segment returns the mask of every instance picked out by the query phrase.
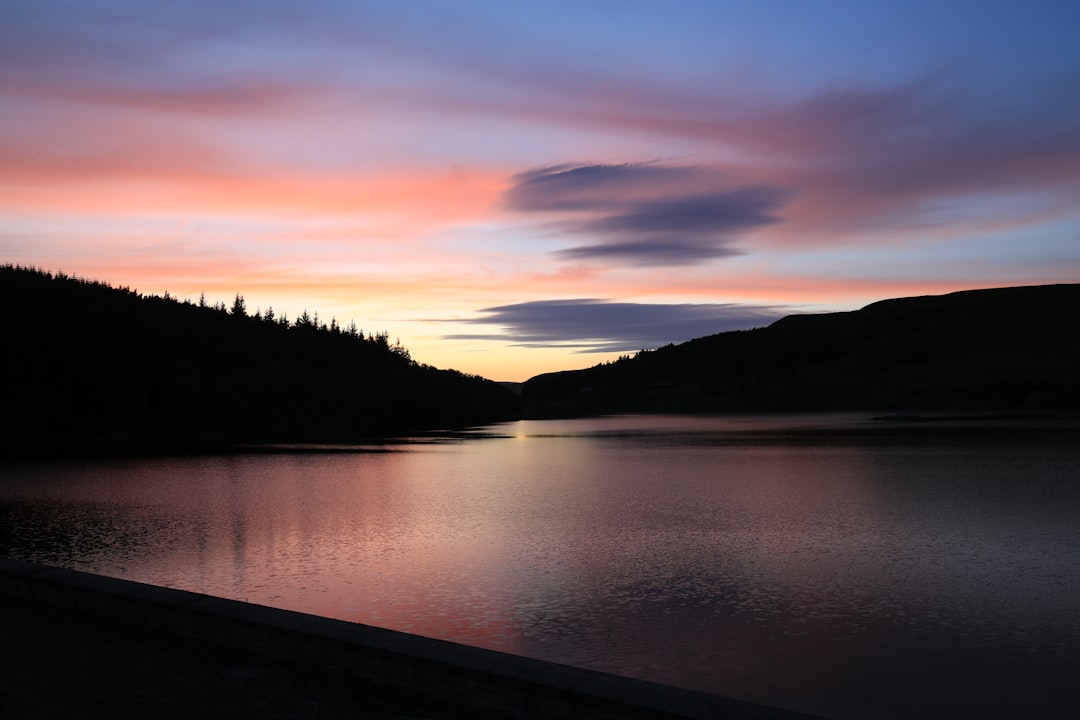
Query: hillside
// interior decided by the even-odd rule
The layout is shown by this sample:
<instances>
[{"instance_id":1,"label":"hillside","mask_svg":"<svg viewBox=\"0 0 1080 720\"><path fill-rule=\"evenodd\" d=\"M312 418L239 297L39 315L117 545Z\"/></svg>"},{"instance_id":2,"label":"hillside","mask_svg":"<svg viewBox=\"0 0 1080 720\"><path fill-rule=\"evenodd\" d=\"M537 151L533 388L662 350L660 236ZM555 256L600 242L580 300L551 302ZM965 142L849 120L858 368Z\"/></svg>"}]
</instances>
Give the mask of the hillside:
<instances>
[{"instance_id":1,"label":"hillside","mask_svg":"<svg viewBox=\"0 0 1080 720\"><path fill-rule=\"evenodd\" d=\"M4 349L0 363L4 386L0 430L0 453L208 448L237 443L284 441L355 441L365 437L427 429L457 427L514 418L519 410L515 394L489 380L414 363L404 348L389 343L385 333L365 336L360 331L322 324L304 314L291 324L281 318L249 315L239 295L230 309L142 295L130 289L12 266L0 266L0 305L8 310L0 334Z\"/></svg>"},{"instance_id":2,"label":"hillside","mask_svg":"<svg viewBox=\"0 0 1080 720\"><path fill-rule=\"evenodd\" d=\"M958 292L946 295L884 300L852 312L788 316L765 328L716 334L583 370L539 375L523 385L525 416L536 417L634 411L687 411L692 412L860 409L888 412L939 409L1011 409L1037 407L1080 407L1080 285L1052 285Z\"/></svg>"}]
</instances>

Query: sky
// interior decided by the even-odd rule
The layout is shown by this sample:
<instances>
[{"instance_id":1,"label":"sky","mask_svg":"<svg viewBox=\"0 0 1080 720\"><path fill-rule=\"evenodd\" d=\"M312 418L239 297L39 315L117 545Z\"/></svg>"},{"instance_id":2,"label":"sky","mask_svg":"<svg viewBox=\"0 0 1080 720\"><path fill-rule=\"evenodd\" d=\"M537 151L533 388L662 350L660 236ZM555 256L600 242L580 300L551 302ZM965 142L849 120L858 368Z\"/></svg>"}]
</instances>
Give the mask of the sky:
<instances>
[{"instance_id":1,"label":"sky","mask_svg":"<svg viewBox=\"0 0 1080 720\"><path fill-rule=\"evenodd\" d=\"M592 365L643 349L728 330L760 327L786 314L856 309L875 300L978 288L1080 281L1080 1L992 0L638 2L634 0L514 1L214 0L0 0L0 263L34 266L184 299L231 303L239 292L249 307L295 318L304 311L398 339L419 362L507 381Z\"/></svg>"}]
</instances>

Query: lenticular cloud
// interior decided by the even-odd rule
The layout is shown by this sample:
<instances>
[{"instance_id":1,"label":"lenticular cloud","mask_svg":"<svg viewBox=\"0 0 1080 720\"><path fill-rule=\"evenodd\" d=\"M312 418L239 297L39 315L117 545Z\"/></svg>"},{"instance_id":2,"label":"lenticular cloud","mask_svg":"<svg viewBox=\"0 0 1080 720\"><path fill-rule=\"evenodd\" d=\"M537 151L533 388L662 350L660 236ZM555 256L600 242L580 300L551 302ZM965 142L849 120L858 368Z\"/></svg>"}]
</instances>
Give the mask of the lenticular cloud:
<instances>
[{"instance_id":1,"label":"lenticular cloud","mask_svg":"<svg viewBox=\"0 0 1080 720\"><path fill-rule=\"evenodd\" d=\"M762 184L741 187L724 174L709 168L655 164L578 164L537 168L515 176L503 199L508 209L553 217L562 233L585 239L585 243L560 252L565 256L577 259L606 259L641 265L679 265L741 253L736 244L741 234L782 221L777 212L792 194L785 186Z\"/></svg>"},{"instance_id":2,"label":"lenticular cloud","mask_svg":"<svg viewBox=\"0 0 1080 720\"><path fill-rule=\"evenodd\" d=\"M782 307L738 304L657 304L613 302L600 299L585 298L526 302L483 309L486 317L464 321L471 324L498 325L504 330L494 335L464 334L447 336L456 339L484 339L510 341L521 346L574 348L581 352L620 352L641 350L726 331L767 325L785 314Z\"/></svg>"}]
</instances>

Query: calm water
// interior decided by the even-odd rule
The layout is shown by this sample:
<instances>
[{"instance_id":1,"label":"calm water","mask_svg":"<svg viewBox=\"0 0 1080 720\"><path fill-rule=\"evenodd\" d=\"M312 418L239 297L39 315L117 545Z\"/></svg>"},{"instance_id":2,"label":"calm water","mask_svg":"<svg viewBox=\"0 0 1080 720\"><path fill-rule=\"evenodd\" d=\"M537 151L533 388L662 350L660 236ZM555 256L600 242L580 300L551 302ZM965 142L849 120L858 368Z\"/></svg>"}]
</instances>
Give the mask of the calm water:
<instances>
[{"instance_id":1,"label":"calm water","mask_svg":"<svg viewBox=\"0 0 1080 720\"><path fill-rule=\"evenodd\" d=\"M1080 669L1080 443L1004 442L972 436L956 441L772 434L777 428L862 427L862 418L818 417L793 418L632 417L512 423L457 437L411 442L351 454L281 454L0 466L0 554L397 629L844 718L1075 717L1072 687Z\"/></svg>"}]
</instances>

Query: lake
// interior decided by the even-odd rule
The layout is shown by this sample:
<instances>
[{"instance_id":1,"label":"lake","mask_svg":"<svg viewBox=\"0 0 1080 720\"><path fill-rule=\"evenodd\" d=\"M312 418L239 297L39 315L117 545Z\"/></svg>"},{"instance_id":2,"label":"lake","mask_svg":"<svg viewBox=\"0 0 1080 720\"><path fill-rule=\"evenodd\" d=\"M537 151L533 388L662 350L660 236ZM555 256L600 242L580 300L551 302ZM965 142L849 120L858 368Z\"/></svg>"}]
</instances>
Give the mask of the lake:
<instances>
[{"instance_id":1,"label":"lake","mask_svg":"<svg viewBox=\"0 0 1080 720\"><path fill-rule=\"evenodd\" d=\"M391 628L841 718L1074 717L1073 687L1080 659L1080 431L980 422L876 423L860 415L734 417L635 416L508 423L467 432L347 448L295 448L222 456L0 464L0 554L13 557Z\"/></svg>"}]
</instances>

